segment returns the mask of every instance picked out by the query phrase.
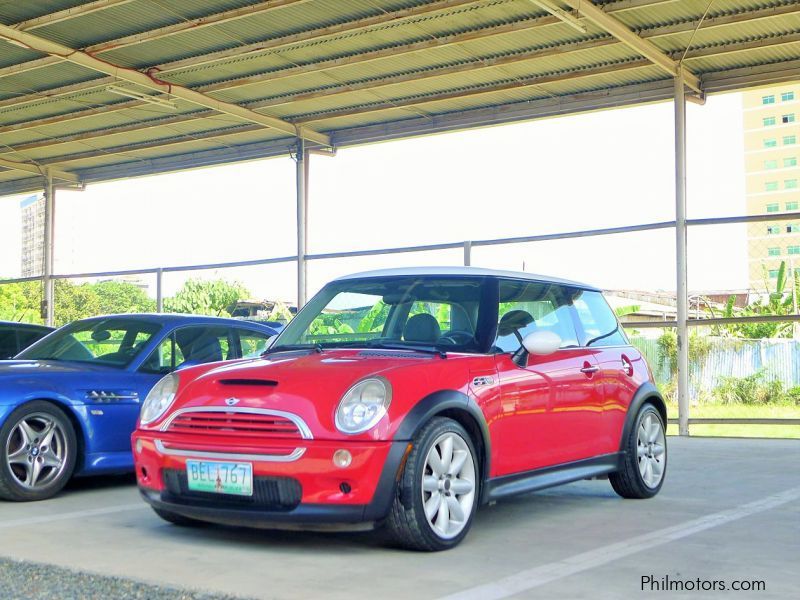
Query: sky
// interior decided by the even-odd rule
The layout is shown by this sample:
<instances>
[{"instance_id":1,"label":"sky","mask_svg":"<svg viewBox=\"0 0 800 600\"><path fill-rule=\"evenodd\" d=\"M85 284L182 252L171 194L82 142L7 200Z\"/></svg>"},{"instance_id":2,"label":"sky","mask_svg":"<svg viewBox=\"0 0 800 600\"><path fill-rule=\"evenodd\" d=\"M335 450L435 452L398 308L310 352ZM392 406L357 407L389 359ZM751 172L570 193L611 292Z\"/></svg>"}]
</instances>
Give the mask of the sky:
<instances>
[{"instance_id":1,"label":"sky","mask_svg":"<svg viewBox=\"0 0 800 600\"><path fill-rule=\"evenodd\" d=\"M310 157L308 253L317 253L555 233L672 220L674 216L673 104L660 103L390 142L340 150L335 157ZM212 263L294 255L295 251L294 162L287 157L87 186L86 191L57 191L55 272L76 273ZM667 230L472 249L472 265L527 271L579 280L607 289L675 290L674 230ZM704 106L688 104L688 217L744 215L745 193L741 94L711 96ZM747 288L746 231L741 225L692 228L689 237L689 287L693 290L729 290ZM257 298L293 300L295 296L295 265L289 264L164 275L165 294L173 294L187 277L221 278L242 281ZM379 267L462 264L461 249L374 257L310 261L308 270L310 295L337 275ZM0 198L0 277L20 276L19 201L27 195ZM155 292L154 276L141 277Z\"/></svg>"}]
</instances>

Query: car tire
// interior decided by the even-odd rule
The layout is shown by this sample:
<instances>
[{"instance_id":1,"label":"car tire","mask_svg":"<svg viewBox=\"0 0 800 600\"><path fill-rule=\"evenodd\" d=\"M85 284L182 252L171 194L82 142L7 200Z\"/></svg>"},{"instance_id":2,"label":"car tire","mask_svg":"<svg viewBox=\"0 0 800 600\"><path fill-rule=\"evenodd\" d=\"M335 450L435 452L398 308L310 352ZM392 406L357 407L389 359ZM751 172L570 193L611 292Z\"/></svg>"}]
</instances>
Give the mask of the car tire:
<instances>
[{"instance_id":1,"label":"car tire","mask_svg":"<svg viewBox=\"0 0 800 600\"><path fill-rule=\"evenodd\" d=\"M658 410L651 404L645 403L639 410L633 427L624 441L624 456L620 470L609 475L610 483L617 494L624 498L643 499L654 497L662 487L666 473L667 461L667 450L664 421Z\"/></svg>"},{"instance_id":2,"label":"car tire","mask_svg":"<svg viewBox=\"0 0 800 600\"><path fill-rule=\"evenodd\" d=\"M48 499L59 493L72 476L77 460L78 446L76 434L72 424L64 411L52 403L45 401L34 401L23 405L12 412L0 427L0 498L13 501L36 501Z\"/></svg>"},{"instance_id":3,"label":"car tire","mask_svg":"<svg viewBox=\"0 0 800 600\"><path fill-rule=\"evenodd\" d=\"M200 521L186 517L182 515L153 507L154 512L163 520L177 526L186 527L195 527L203 525L205 524Z\"/></svg>"},{"instance_id":4,"label":"car tire","mask_svg":"<svg viewBox=\"0 0 800 600\"><path fill-rule=\"evenodd\" d=\"M474 445L467 431L457 422L447 418L435 417L416 434L401 477L397 494L385 524L392 542L404 548L422 551L442 551L458 545L467 534L473 522L479 499L480 467Z\"/></svg>"}]
</instances>

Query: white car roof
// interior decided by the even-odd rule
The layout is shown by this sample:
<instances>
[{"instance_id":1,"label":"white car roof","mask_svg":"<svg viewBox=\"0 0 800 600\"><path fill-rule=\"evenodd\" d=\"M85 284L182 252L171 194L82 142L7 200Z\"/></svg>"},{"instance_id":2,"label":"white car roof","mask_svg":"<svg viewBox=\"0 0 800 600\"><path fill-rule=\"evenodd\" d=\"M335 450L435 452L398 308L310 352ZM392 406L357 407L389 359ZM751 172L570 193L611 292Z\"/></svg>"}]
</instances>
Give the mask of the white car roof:
<instances>
[{"instance_id":1,"label":"white car roof","mask_svg":"<svg viewBox=\"0 0 800 600\"><path fill-rule=\"evenodd\" d=\"M457 267L448 266L444 267L418 267L383 269L356 273L337 278L336 281L340 281L365 278L411 276L453 276L492 277L510 279L520 279L538 282L555 283L589 290L602 291L595 286L569 280L548 276L523 272L488 269L477 267Z\"/></svg>"}]
</instances>

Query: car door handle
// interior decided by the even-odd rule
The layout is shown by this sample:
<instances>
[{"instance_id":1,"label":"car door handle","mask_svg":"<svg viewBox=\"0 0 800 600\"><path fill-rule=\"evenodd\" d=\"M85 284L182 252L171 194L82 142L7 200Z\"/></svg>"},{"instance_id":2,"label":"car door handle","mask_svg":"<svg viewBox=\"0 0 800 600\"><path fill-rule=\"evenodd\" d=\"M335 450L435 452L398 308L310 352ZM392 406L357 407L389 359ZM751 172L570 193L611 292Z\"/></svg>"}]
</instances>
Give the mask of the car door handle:
<instances>
[{"instance_id":1,"label":"car door handle","mask_svg":"<svg viewBox=\"0 0 800 600\"><path fill-rule=\"evenodd\" d=\"M600 368L599 366L588 366L580 369L581 372L585 374L592 374L597 372L601 369Z\"/></svg>"}]
</instances>

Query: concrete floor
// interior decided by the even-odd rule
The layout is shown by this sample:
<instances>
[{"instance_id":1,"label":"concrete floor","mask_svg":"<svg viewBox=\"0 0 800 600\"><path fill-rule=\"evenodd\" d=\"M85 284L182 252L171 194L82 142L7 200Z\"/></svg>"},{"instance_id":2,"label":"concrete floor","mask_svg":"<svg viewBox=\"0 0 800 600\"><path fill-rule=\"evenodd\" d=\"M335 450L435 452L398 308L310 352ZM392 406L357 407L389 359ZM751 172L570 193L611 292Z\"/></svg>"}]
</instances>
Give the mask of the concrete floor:
<instances>
[{"instance_id":1,"label":"concrete floor","mask_svg":"<svg viewBox=\"0 0 800 600\"><path fill-rule=\"evenodd\" d=\"M765 592L737 593L733 597L782 598L796 596L800 581L800 442L795 440L670 439L670 463L666 482L659 496L650 501L624 501L616 497L607 481L586 481L508 500L480 510L469 537L456 550L435 554L411 553L383 547L367 534L321 534L253 531L215 527L189 529L166 525L143 504L129 478L75 482L55 500L32 504L0 503L0 555L171 586L260 598L444 598L630 598L640 592L642 576L688 580L764 580ZM720 597L729 595L711 592L683 597Z\"/></svg>"}]
</instances>

